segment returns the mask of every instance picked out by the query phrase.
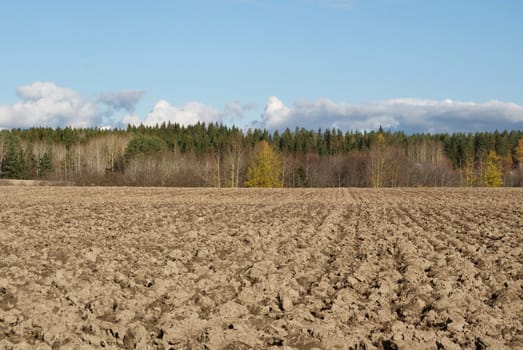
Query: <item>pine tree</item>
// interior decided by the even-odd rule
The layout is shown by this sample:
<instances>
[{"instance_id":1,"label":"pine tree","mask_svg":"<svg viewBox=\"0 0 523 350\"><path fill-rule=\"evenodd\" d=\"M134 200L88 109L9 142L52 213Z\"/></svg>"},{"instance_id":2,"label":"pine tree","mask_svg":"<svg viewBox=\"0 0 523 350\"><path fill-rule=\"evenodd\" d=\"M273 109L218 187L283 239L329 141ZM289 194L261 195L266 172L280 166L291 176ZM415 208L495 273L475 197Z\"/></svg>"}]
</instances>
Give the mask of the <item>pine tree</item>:
<instances>
[{"instance_id":1,"label":"pine tree","mask_svg":"<svg viewBox=\"0 0 523 350\"><path fill-rule=\"evenodd\" d=\"M281 174L282 173L281 160L278 154L274 152L267 141L260 141L257 146L258 149L253 162L248 168L247 173L248 180L244 183L246 187L282 187Z\"/></svg>"}]
</instances>

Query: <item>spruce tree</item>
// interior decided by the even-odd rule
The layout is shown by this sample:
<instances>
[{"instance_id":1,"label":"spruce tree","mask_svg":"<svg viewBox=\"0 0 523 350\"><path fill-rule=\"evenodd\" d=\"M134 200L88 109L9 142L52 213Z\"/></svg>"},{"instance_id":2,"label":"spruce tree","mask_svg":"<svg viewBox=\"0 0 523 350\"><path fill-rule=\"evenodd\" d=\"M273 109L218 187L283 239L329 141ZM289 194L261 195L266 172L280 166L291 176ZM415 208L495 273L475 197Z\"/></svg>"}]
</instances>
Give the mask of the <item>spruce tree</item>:
<instances>
[{"instance_id":1,"label":"spruce tree","mask_svg":"<svg viewBox=\"0 0 523 350\"><path fill-rule=\"evenodd\" d=\"M3 160L2 169L2 177L6 178L17 179L25 179L27 175L27 167L22 147L19 138L9 133L7 140L7 149L6 154Z\"/></svg>"}]
</instances>

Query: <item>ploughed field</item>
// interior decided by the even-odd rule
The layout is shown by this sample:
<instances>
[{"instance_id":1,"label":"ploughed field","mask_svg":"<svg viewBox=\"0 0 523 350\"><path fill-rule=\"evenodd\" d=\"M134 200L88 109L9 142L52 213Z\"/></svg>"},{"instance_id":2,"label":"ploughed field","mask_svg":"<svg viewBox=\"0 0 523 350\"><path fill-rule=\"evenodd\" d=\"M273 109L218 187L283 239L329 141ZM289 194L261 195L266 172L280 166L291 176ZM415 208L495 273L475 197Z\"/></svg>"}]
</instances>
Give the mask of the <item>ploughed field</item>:
<instances>
[{"instance_id":1,"label":"ploughed field","mask_svg":"<svg viewBox=\"0 0 523 350\"><path fill-rule=\"evenodd\" d=\"M484 349L523 348L523 189L330 189L313 190L20 187L0 187L0 349L268 349Z\"/></svg>"}]
</instances>

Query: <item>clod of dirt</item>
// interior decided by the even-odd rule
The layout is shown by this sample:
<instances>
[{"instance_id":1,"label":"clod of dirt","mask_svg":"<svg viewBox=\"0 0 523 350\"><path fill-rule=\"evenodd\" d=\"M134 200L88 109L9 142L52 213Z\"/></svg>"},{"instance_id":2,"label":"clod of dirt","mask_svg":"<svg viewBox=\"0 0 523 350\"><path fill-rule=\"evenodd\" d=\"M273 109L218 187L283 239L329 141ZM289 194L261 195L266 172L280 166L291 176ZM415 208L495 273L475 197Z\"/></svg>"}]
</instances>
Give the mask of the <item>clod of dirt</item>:
<instances>
[{"instance_id":1,"label":"clod of dirt","mask_svg":"<svg viewBox=\"0 0 523 350\"><path fill-rule=\"evenodd\" d=\"M126 349L145 349L149 342L149 336L147 331L143 325L139 324L135 324L129 327L123 339L123 344Z\"/></svg>"},{"instance_id":2,"label":"clod of dirt","mask_svg":"<svg viewBox=\"0 0 523 350\"><path fill-rule=\"evenodd\" d=\"M397 350L399 349L398 345L394 342L390 340L384 340L382 343L383 350Z\"/></svg>"}]
</instances>

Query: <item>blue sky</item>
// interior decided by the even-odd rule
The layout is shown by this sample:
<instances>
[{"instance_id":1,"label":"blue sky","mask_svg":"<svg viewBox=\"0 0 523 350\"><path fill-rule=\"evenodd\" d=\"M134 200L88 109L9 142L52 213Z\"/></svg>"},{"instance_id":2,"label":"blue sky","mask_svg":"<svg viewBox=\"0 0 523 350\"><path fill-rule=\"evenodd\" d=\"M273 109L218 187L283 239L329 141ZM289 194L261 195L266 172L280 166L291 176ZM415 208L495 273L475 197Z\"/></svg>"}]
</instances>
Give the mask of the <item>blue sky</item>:
<instances>
[{"instance_id":1,"label":"blue sky","mask_svg":"<svg viewBox=\"0 0 523 350\"><path fill-rule=\"evenodd\" d=\"M523 129L523 1L517 0L348 0L285 0L57 1L20 1L3 2L0 15L0 127L22 127L46 125L115 126L132 123L216 121L245 126L253 125L277 129L299 125L312 128L336 126L345 129L369 129L379 126L410 131L468 131L498 128Z\"/></svg>"}]
</instances>

